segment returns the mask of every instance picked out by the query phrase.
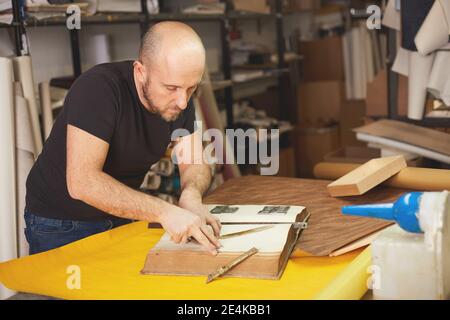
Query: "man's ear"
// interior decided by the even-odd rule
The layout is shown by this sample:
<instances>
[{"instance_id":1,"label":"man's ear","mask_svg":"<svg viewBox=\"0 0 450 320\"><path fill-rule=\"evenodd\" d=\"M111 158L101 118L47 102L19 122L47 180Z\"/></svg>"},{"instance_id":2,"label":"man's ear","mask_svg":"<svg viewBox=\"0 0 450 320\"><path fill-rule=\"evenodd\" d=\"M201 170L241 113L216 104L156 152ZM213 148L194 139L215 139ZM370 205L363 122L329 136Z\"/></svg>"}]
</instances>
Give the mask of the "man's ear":
<instances>
[{"instance_id":1,"label":"man's ear","mask_svg":"<svg viewBox=\"0 0 450 320\"><path fill-rule=\"evenodd\" d=\"M133 64L138 80L143 84L146 82L147 78L147 71L145 67L140 61L136 60Z\"/></svg>"}]
</instances>

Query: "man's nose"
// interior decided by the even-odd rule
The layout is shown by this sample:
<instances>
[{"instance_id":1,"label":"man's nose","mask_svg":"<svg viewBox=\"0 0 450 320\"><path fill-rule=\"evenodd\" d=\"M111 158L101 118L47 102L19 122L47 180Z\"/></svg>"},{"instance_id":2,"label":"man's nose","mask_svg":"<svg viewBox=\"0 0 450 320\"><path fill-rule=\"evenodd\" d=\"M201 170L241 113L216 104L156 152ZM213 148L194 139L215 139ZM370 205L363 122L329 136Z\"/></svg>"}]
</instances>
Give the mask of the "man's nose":
<instances>
[{"instance_id":1,"label":"man's nose","mask_svg":"<svg viewBox=\"0 0 450 320\"><path fill-rule=\"evenodd\" d=\"M187 106L188 101L187 100L187 93L185 90L181 89L180 89L178 93L177 102L176 100L177 106L179 109L184 110Z\"/></svg>"}]
</instances>

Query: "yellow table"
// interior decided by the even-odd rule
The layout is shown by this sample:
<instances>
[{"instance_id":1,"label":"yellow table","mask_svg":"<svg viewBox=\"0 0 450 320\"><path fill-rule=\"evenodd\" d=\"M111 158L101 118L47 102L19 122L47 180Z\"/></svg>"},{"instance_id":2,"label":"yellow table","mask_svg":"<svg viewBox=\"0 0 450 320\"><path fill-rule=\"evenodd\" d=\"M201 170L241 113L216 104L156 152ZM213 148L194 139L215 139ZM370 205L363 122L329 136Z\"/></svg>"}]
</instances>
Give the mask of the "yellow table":
<instances>
[{"instance_id":1,"label":"yellow table","mask_svg":"<svg viewBox=\"0 0 450 320\"><path fill-rule=\"evenodd\" d=\"M346 296L335 295L341 291L347 291L343 286L342 281L335 285L333 290L325 290L325 296L322 291L345 270L354 276L355 272L359 273L358 287L367 279L364 268L354 269L346 269L357 256L361 250L338 257L307 257L297 253L292 256L281 279L277 280L268 280L225 278L219 279L209 284L205 284L206 277L194 276L156 276L140 274L148 250L155 245L163 233L162 229L147 229L146 222L137 222L102 233L81 240L47 252L0 263L0 283L13 290L68 299L238 299L312 299L321 292L322 298L353 298L358 299L362 296L361 289L357 293L346 292ZM71 288L70 284L75 274L69 273L79 268L81 289ZM348 275L344 275L344 279L348 279Z\"/></svg>"}]
</instances>

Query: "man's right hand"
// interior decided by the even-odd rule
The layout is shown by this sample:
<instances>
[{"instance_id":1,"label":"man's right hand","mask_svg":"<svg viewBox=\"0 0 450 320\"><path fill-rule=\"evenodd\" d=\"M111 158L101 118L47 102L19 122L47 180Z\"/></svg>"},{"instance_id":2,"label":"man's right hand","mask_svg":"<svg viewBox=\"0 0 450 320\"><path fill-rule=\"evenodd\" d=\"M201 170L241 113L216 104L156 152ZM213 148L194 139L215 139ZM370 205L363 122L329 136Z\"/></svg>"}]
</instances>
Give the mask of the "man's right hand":
<instances>
[{"instance_id":1,"label":"man's right hand","mask_svg":"<svg viewBox=\"0 0 450 320\"><path fill-rule=\"evenodd\" d=\"M165 230L171 236L171 240L177 243L186 243L189 237L195 238L210 254L215 255L217 254L217 249L220 248L220 244L218 240L211 231L207 225L203 222L199 216L189 211L173 205L169 205L163 214L160 215L159 221Z\"/></svg>"}]
</instances>

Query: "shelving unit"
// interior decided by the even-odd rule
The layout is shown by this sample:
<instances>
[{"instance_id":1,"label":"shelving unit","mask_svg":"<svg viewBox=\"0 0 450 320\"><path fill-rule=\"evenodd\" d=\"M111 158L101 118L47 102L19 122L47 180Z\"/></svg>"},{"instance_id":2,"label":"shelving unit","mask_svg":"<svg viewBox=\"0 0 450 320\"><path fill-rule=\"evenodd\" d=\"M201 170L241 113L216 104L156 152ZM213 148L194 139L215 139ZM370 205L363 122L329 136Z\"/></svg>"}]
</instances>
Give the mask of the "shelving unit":
<instances>
[{"instance_id":1,"label":"shelving unit","mask_svg":"<svg viewBox=\"0 0 450 320\"><path fill-rule=\"evenodd\" d=\"M172 13L165 12L164 0L159 1L161 13L157 14L149 14L147 10L147 4L146 0L141 0L141 13L120 13L104 14L100 13L90 16L81 16L81 25L131 24L136 23L140 25L141 37L149 26L153 23L166 20L173 20L187 22L216 22L220 24L220 35L222 50L222 72L225 80L232 80L232 75L229 32L231 21L239 19L251 19L259 21L262 19L275 19L276 25L276 40L278 61L276 70L283 70L286 66L284 59L285 47L283 27L283 20L282 5L281 1L276 1L275 13L264 14L247 12L237 12L229 10L228 4L224 14L194 14ZM41 20L29 19L23 20L23 15L19 13L19 6L18 1L12 1L14 20L11 26L1 26L6 27L14 28L15 32L15 38L16 54L21 55L28 54L26 39L26 28L33 27L58 26L64 26L66 23L66 19L62 17L49 18ZM79 30L68 30L71 46L73 73L74 77L78 77L82 73L80 47ZM227 127L233 127L234 123L232 107L233 105L233 86L240 84L232 81L230 85L222 86L215 90L224 90L224 99L227 118ZM284 120L289 118L286 106L286 101L283 94L279 94L279 105L284 109L281 113ZM279 87L282 88L285 81L282 76L282 71L278 74L267 77L277 77Z\"/></svg>"}]
</instances>

